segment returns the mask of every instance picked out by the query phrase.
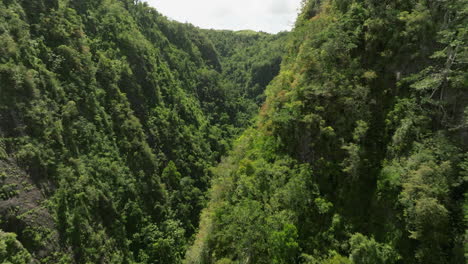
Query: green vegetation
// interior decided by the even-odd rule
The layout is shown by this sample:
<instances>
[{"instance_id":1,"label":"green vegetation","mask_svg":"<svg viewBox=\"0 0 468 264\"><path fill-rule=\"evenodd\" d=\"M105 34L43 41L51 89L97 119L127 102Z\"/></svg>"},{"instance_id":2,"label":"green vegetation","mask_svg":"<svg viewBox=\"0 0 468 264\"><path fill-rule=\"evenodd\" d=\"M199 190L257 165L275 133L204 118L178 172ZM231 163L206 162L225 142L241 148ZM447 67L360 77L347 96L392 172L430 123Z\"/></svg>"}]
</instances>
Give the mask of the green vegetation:
<instances>
[{"instance_id":1,"label":"green vegetation","mask_svg":"<svg viewBox=\"0 0 468 264\"><path fill-rule=\"evenodd\" d=\"M276 35L271 35L266 33L249 31L236 31L238 32L215 30L203 30L212 43L220 55L220 62L222 66L224 79L230 82L231 86L236 88L245 98L253 99L256 104L261 105L264 101L264 89L279 72L283 54L286 48L287 33L283 32Z\"/></svg>"},{"instance_id":2,"label":"green vegetation","mask_svg":"<svg viewBox=\"0 0 468 264\"><path fill-rule=\"evenodd\" d=\"M421 263L466 263L467 187L466 169L467 155L468 50L467 1L329 1L305 1L294 30L288 37L287 51L279 74L266 90L266 102L261 109L256 126L244 132L227 158L215 169L208 207L203 212L197 239L186 255L187 263Z\"/></svg>"},{"instance_id":3,"label":"green vegetation","mask_svg":"<svg viewBox=\"0 0 468 264\"><path fill-rule=\"evenodd\" d=\"M198 224L200 211L204 206L211 176L210 170L231 147L232 140L247 126L258 109L254 97L247 93L250 83L239 85L224 72L223 65L246 59L242 57L221 57L206 33L190 25L172 22L140 1L121 0L83 1L49 0L0 0L0 176L0 228L7 232L13 232L34 260L44 263L180 263ZM13 238L7 235L6 248L8 257ZM250 79L252 65L246 65L244 77ZM253 37L247 45L260 45L260 39ZM266 82L254 88L262 91ZM262 39L261 48L269 44Z\"/></svg>"},{"instance_id":4,"label":"green vegetation","mask_svg":"<svg viewBox=\"0 0 468 264\"><path fill-rule=\"evenodd\" d=\"M273 35L261 32L209 30L171 21L139 0L1 0L0 5L0 263L186 263L209 264L245 263L260 264L432 264L467 263L468 182L468 2L463 0L440 1L306 0L292 32Z\"/></svg>"},{"instance_id":5,"label":"green vegetation","mask_svg":"<svg viewBox=\"0 0 468 264\"><path fill-rule=\"evenodd\" d=\"M20 242L16 240L16 235L11 233L5 233L0 230L0 258L2 261L2 263L26 264L31 262L31 256L23 247Z\"/></svg>"}]
</instances>

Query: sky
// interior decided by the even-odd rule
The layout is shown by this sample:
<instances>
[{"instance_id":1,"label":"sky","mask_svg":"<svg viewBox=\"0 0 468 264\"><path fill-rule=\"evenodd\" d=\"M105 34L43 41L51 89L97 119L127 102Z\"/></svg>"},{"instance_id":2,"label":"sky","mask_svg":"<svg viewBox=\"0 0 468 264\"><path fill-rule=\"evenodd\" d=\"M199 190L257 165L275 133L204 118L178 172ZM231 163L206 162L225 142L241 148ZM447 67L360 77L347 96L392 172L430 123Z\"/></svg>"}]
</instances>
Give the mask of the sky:
<instances>
[{"instance_id":1,"label":"sky","mask_svg":"<svg viewBox=\"0 0 468 264\"><path fill-rule=\"evenodd\" d=\"M150 5L154 7L161 13L171 19L181 22L188 22L199 27L208 29L212 28L219 29L242 30L247 29L272 33L291 29L297 16L300 6L301 0L146 0Z\"/></svg>"}]
</instances>

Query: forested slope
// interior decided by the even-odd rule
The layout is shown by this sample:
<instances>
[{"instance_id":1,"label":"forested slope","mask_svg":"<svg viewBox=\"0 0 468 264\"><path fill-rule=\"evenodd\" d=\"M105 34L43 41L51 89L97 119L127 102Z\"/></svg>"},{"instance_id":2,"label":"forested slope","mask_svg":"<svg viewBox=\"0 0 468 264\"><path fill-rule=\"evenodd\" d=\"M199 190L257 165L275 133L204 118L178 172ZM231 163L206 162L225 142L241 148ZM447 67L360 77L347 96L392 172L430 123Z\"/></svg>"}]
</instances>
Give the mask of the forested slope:
<instances>
[{"instance_id":1,"label":"forested slope","mask_svg":"<svg viewBox=\"0 0 468 264\"><path fill-rule=\"evenodd\" d=\"M468 2L463 0L439 1L308 0L304 2L303 9L288 40L287 50L280 72L267 89L267 99L260 112L258 123L239 138L234 148L215 170L208 208L204 210L197 238L186 257L187 263L348 263L363 264L422 263L466 263L468 211L467 199L468 161L468 45Z\"/></svg>"},{"instance_id":2,"label":"forested slope","mask_svg":"<svg viewBox=\"0 0 468 264\"><path fill-rule=\"evenodd\" d=\"M236 32L225 30L202 30L213 43L220 56L220 62L223 68L224 79L229 80L232 84L241 89L241 91L248 99L253 99L256 104L261 105L265 100L264 90L274 77L278 75L288 36L287 32L281 32L275 35L259 32L245 30Z\"/></svg>"},{"instance_id":3,"label":"forested slope","mask_svg":"<svg viewBox=\"0 0 468 264\"><path fill-rule=\"evenodd\" d=\"M179 263L196 228L212 172L208 169L215 165L230 147L232 139L250 123L251 118L258 110L256 97L270 80L262 80L254 97L246 92L253 84L246 82L241 85L224 72L224 62L237 63L248 58L240 56L233 58L220 56L210 39L223 39L222 35L208 34L190 25L171 21L138 0L1 0L0 5L0 262L19 263ZM257 71L246 65L244 77L248 79ZM254 36L248 46L261 45ZM280 67L276 56L270 67ZM261 42L262 48L269 43Z\"/></svg>"}]
</instances>

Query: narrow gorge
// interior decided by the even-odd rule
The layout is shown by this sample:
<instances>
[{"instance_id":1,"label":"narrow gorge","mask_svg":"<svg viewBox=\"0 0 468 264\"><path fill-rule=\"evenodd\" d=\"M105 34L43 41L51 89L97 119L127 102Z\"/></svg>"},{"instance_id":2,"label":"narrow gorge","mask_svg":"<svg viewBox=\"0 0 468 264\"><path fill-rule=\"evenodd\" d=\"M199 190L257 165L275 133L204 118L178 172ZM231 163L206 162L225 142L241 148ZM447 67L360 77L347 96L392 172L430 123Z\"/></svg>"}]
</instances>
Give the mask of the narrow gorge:
<instances>
[{"instance_id":1,"label":"narrow gorge","mask_svg":"<svg viewBox=\"0 0 468 264\"><path fill-rule=\"evenodd\" d=\"M304 0L292 31L275 34L251 31L209 30L171 20L141 0L0 0L0 263L58 263L321 264L466 264L468 236L468 2L464 0Z\"/></svg>"}]
</instances>

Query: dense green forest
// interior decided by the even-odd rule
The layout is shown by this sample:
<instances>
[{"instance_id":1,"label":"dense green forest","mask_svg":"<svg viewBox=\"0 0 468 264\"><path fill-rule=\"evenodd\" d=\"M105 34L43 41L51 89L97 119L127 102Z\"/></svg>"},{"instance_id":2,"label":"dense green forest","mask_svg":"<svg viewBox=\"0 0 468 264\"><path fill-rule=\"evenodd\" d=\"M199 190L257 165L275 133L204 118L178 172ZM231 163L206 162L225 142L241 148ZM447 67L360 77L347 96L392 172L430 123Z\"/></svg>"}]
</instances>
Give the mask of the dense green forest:
<instances>
[{"instance_id":1,"label":"dense green forest","mask_svg":"<svg viewBox=\"0 0 468 264\"><path fill-rule=\"evenodd\" d=\"M410 0L392 1L353 0L305 1L292 33L287 38L287 46L280 72L266 90L267 99L260 112L257 123L243 133L228 156L215 169L208 207L203 212L197 239L187 253L186 263L325 263L330 264L465 263L468 252L468 205L467 200L468 148L468 2L463 0L443 1Z\"/></svg>"},{"instance_id":2,"label":"dense green forest","mask_svg":"<svg viewBox=\"0 0 468 264\"><path fill-rule=\"evenodd\" d=\"M468 2L464 0L304 0L293 31L273 34L249 31L206 30L170 20L139 0L0 0L0 263L86 263L301 264L465 264L468 257Z\"/></svg>"},{"instance_id":3,"label":"dense green forest","mask_svg":"<svg viewBox=\"0 0 468 264\"><path fill-rule=\"evenodd\" d=\"M278 37L260 33L207 33L191 25L170 21L155 10L138 1L97 0L79 1L53 0L1 0L0 5L0 227L0 263L28 263L32 260L44 263L180 263L198 225L199 213L206 203L206 194L212 175L211 169L231 147L232 139L249 126L261 103L258 98L273 77L264 67L279 69L282 45L275 41ZM237 39L239 46L225 47L228 55L222 56L213 43L219 38ZM255 64L246 62L248 54L240 52L247 46L256 51L265 49L264 53L255 54ZM233 68L242 63L244 69L229 73L225 68Z\"/></svg>"}]
</instances>

